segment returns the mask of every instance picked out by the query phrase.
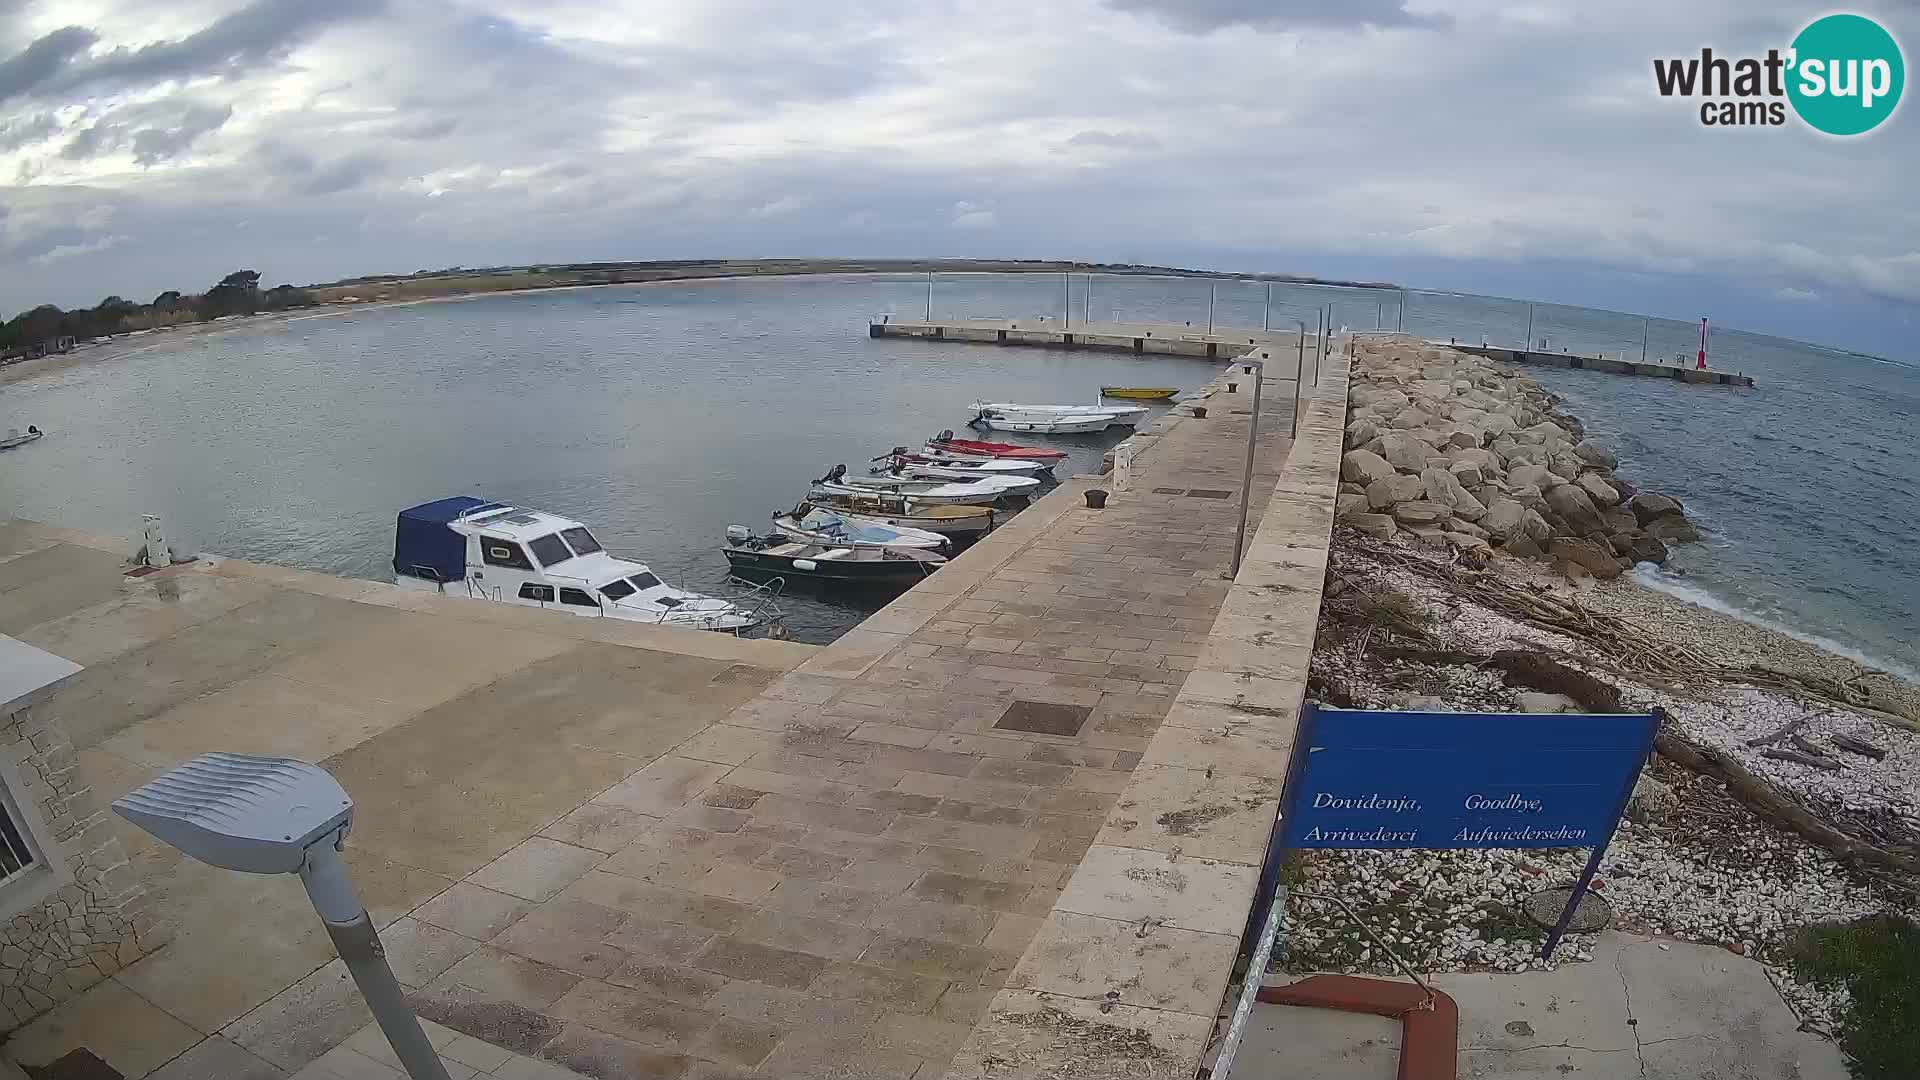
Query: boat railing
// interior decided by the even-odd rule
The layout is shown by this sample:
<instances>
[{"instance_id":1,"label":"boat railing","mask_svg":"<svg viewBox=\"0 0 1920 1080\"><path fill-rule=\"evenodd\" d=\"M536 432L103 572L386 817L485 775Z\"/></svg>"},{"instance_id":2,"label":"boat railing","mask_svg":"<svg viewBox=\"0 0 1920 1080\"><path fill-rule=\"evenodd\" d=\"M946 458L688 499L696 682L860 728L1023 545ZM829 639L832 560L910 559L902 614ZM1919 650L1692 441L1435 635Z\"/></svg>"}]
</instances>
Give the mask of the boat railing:
<instances>
[{"instance_id":1,"label":"boat railing","mask_svg":"<svg viewBox=\"0 0 1920 1080\"><path fill-rule=\"evenodd\" d=\"M764 623L770 627L781 625L786 614L777 600L786 583L784 577L777 576L758 582L742 578L730 572L723 581L735 591L727 599L737 607L743 610L758 624Z\"/></svg>"}]
</instances>

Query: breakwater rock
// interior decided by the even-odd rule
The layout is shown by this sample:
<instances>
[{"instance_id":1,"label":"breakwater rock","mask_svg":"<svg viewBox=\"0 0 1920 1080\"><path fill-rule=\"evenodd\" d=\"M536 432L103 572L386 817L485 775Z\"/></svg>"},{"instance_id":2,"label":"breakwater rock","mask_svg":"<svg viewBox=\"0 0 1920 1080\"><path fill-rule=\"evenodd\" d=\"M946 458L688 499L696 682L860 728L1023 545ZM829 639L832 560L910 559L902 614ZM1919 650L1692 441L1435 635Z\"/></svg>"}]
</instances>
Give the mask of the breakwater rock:
<instances>
[{"instance_id":1,"label":"breakwater rock","mask_svg":"<svg viewBox=\"0 0 1920 1080\"><path fill-rule=\"evenodd\" d=\"M1523 373L1507 370L1482 357L1404 337L1356 341L1337 515L1347 525L1384 539L1406 534L1414 541L1482 557L1496 547L1514 555L1550 559L1569 574L1612 578L1640 561L1665 562L1670 544L1701 539L1677 498L1639 490L1613 472L1618 462L1611 450L1585 439L1580 421L1556 411L1556 400Z\"/></svg>"}]
</instances>

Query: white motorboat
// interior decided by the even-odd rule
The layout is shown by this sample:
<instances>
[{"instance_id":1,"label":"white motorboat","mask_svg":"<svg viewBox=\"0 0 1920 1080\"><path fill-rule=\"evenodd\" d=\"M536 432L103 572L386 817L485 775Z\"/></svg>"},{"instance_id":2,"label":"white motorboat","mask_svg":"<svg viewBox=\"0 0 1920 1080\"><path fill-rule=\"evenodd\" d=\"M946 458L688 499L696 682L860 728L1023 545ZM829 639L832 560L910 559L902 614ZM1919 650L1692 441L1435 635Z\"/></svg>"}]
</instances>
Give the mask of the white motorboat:
<instances>
[{"instance_id":1,"label":"white motorboat","mask_svg":"<svg viewBox=\"0 0 1920 1080\"><path fill-rule=\"evenodd\" d=\"M947 482L891 476L852 476L842 464L813 484L812 493L824 496L896 495L918 504L960 504L987 505L1011 495L1021 494L1038 487L1038 481L1027 477L984 476L972 480Z\"/></svg>"},{"instance_id":2,"label":"white motorboat","mask_svg":"<svg viewBox=\"0 0 1920 1080\"><path fill-rule=\"evenodd\" d=\"M984 455L953 454L929 448L911 452L905 447L896 447L888 454L871 460L889 462L889 468L908 463L948 469L969 477L981 475L1034 475L1050 471L1053 462L1031 459L1002 459Z\"/></svg>"},{"instance_id":3,"label":"white motorboat","mask_svg":"<svg viewBox=\"0 0 1920 1080\"><path fill-rule=\"evenodd\" d=\"M5 438L0 440L0 450L8 450L42 438L44 433L34 426L30 426L27 432L23 434L16 429L9 429Z\"/></svg>"},{"instance_id":4,"label":"white motorboat","mask_svg":"<svg viewBox=\"0 0 1920 1080\"><path fill-rule=\"evenodd\" d=\"M831 547L867 547L943 549L949 545L946 537L930 531L897 525L878 518L846 513L802 503L791 511L773 516L774 527L781 534L803 542Z\"/></svg>"},{"instance_id":5,"label":"white motorboat","mask_svg":"<svg viewBox=\"0 0 1920 1080\"><path fill-rule=\"evenodd\" d=\"M1015 419L986 410L969 422L969 426L994 430L1056 435L1094 433L1100 432L1116 422L1116 417L1109 415L1044 419Z\"/></svg>"},{"instance_id":6,"label":"white motorboat","mask_svg":"<svg viewBox=\"0 0 1920 1080\"><path fill-rule=\"evenodd\" d=\"M1099 428L1087 428L1078 430L1101 430L1109 426L1134 426L1150 411L1147 407L1115 404L1083 405L1032 405L1013 403L994 403L976 402L973 406L977 420L988 421L989 427L1000 427L1001 422L1008 424L1065 424L1093 421L1105 416L1106 420ZM1004 430L1039 430L1035 428L1008 427Z\"/></svg>"},{"instance_id":7,"label":"white motorboat","mask_svg":"<svg viewBox=\"0 0 1920 1080\"><path fill-rule=\"evenodd\" d=\"M770 591L761 590L751 603L711 597L667 585L644 564L611 557L582 523L554 515L461 495L403 509L397 520L393 567L398 585L419 590L598 617L740 634L775 625L781 616Z\"/></svg>"}]
</instances>

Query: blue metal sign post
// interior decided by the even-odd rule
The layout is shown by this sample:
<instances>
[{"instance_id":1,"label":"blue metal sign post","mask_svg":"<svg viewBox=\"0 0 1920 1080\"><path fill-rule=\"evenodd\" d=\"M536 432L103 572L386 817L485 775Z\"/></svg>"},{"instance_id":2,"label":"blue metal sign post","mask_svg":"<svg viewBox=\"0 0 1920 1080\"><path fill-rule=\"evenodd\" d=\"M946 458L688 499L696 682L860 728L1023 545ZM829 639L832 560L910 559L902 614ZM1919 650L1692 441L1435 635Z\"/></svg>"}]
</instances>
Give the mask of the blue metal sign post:
<instances>
[{"instance_id":1,"label":"blue metal sign post","mask_svg":"<svg viewBox=\"0 0 1920 1080\"><path fill-rule=\"evenodd\" d=\"M1308 703L1304 709L1280 825L1282 845L1293 848L1593 848L1593 853L1541 954L1548 957L1563 935L1610 842L1665 715L1657 708L1646 714L1491 714L1327 709Z\"/></svg>"}]
</instances>

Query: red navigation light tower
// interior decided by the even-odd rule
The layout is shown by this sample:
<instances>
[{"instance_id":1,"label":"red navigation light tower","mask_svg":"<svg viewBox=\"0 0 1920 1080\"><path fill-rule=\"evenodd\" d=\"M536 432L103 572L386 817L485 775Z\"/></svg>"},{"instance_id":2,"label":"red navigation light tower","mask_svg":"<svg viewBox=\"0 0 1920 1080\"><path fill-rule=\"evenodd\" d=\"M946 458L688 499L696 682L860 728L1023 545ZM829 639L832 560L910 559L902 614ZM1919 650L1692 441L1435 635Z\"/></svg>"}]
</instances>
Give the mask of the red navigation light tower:
<instances>
[{"instance_id":1,"label":"red navigation light tower","mask_svg":"<svg viewBox=\"0 0 1920 1080\"><path fill-rule=\"evenodd\" d=\"M1697 357L1697 369L1703 370L1707 369L1707 353L1709 337L1708 319L1704 317L1701 320L1698 352Z\"/></svg>"}]
</instances>

